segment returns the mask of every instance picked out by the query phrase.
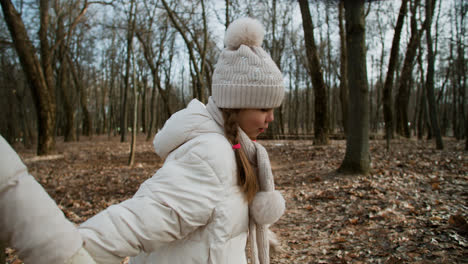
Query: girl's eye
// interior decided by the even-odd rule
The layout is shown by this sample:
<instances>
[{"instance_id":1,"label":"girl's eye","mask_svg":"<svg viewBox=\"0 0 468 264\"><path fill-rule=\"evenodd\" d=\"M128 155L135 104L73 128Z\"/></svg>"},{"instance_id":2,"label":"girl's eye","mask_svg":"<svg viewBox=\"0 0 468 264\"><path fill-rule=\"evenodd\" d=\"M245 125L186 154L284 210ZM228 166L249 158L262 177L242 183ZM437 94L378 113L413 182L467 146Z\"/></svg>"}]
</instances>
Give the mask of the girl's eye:
<instances>
[{"instance_id":1,"label":"girl's eye","mask_svg":"<svg viewBox=\"0 0 468 264\"><path fill-rule=\"evenodd\" d=\"M259 110L263 111L261 112L268 112L270 110L268 109L263 108Z\"/></svg>"}]
</instances>

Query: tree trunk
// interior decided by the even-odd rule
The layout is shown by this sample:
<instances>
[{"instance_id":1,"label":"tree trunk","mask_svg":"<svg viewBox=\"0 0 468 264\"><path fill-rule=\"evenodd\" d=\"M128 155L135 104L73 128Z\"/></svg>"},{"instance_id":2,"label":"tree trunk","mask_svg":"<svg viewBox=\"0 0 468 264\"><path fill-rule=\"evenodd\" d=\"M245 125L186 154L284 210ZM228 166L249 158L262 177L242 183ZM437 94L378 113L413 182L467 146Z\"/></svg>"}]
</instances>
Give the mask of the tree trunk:
<instances>
[{"instance_id":1,"label":"tree trunk","mask_svg":"<svg viewBox=\"0 0 468 264\"><path fill-rule=\"evenodd\" d=\"M64 84L69 80L66 77L66 67L64 62L60 68L60 74L59 88L62 94L63 100L63 105L65 112L66 120L65 124L64 137L64 142L71 142L77 140L76 136L75 119L76 116L74 107L72 105L71 99L69 93L68 87L72 85L68 84Z\"/></svg>"},{"instance_id":2,"label":"tree trunk","mask_svg":"<svg viewBox=\"0 0 468 264\"><path fill-rule=\"evenodd\" d=\"M346 33L346 40L348 55L348 82L349 86L348 127L348 132L346 136L346 149L345 158L337 172L348 174L360 174L367 175L370 170L369 135L369 103L366 58L365 31L364 0L358 1L345 1Z\"/></svg>"},{"instance_id":3,"label":"tree trunk","mask_svg":"<svg viewBox=\"0 0 468 264\"><path fill-rule=\"evenodd\" d=\"M294 105L295 109L294 113L294 134L298 135L299 133L299 119L298 121L300 111L299 110L299 104L300 106L299 99L299 70L296 70L295 82L294 87ZM296 69L299 69L300 65L299 61L297 59L296 61Z\"/></svg>"},{"instance_id":4,"label":"tree trunk","mask_svg":"<svg viewBox=\"0 0 468 264\"><path fill-rule=\"evenodd\" d=\"M383 95L383 109L385 125L385 133L387 141L387 151L390 147L389 142L393 138L393 134L395 129L394 123L393 106L392 89L394 82L394 76L399 53L400 40L404 19L406 15L407 11L408 0L403 0L400 9L395 29L390 56L386 78L384 86Z\"/></svg>"},{"instance_id":5,"label":"tree trunk","mask_svg":"<svg viewBox=\"0 0 468 264\"><path fill-rule=\"evenodd\" d=\"M148 128L146 140L148 141L152 138L153 134L153 130L155 121L154 115L155 117L155 110L156 92L156 84L154 78L153 80L153 85L151 95L150 107L149 111L150 115L150 119Z\"/></svg>"},{"instance_id":6,"label":"tree trunk","mask_svg":"<svg viewBox=\"0 0 468 264\"><path fill-rule=\"evenodd\" d=\"M287 95L287 99L288 109L287 113L288 127L287 133L290 134L292 133L293 123L292 124L293 118L292 119L293 114L293 110L292 101L293 92L292 94L293 86L292 81L293 75L291 74L289 74L289 92ZM291 73L292 71L292 66L290 62L289 66ZM296 74L295 74L297 77L298 73L297 75L298 68L296 68Z\"/></svg>"},{"instance_id":7,"label":"tree trunk","mask_svg":"<svg viewBox=\"0 0 468 264\"><path fill-rule=\"evenodd\" d=\"M30 40L20 15L9 0L0 1L4 15L4 18L14 42L16 50L26 77L32 89L34 99L38 116L38 140L37 155L47 155L55 152L55 138L54 133L56 118L56 113L55 92L52 88L48 86L48 81L50 77L46 77L45 73L42 68L39 60L35 52L35 49ZM47 25L41 25L40 29L41 33L46 30ZM46 15L41 10L41 17ZM41 18L41 23L48 20ZM42 60L47 62L48 58L42 58Z\"/></svg>"},{"instance_id":8,"label":"tree trunk","mask_svg":"<svg viewBox=\"0 0 468 264\"><path fill-rule=\"evenodd\" d=\"M428 101L429 109L429 114L431 122L432 132L436 140L436 148L440 150L444 148L440 130L439 122L437 114L437 107L435 102L434 87L434 63L435 57L432 44L432 36L431 29L433 13L434 8L435 4L435 0L426 0L426 20L428 21L426 24L426 38L428 53L428 61L426 83L426 92Z\"/></svg>"},{"instance_id":9,"label":"tree trunk","mask_svg":"<svg viewBox=\"0 0 468 264\"><path fill-rule=\"evenodd\" d=\"M225 10L225 30L227 29L230 23L230 11L229 13L230 7L230 0L225 0L225 7L226 5Z\"/></svg>"},{"instance_id":10,"label":"tree trunk","mask_svg":"<svg viewBox=\"0 0 468 264\"><path fill-rule=\"evenodd\" d=\"M312 80L315 93L315 119L314 128L315 140L314 144L319 145L328 144L328 104L326 90L321 67L318 56L313 33L314 26L312 22L308 1L306 0L299 0L300 7L303 20L303 26L305 42L308 64L309 74Z\"/></svg>"},{"instance_id":11,"label":"tree trunk","mask_svg":"<svg viewBox=\"0 0 468 264\"><path fill-rule=\"evenodd\" d=\"M399 134L408 138L410 137L410 133L408 121L408 108L410 93L410 83L412 76L412 71L417 50L420 44L420 40L424 30L427 19L424 22L422 28L418 30L417 25L417 17L416 11L419 4L420 0L416 0L412 8L411 27L411 35L410 40L408 45L402 70L401 75L398 93L395 101L396 117L397 121L396 128Z\"/></svg>"},{"instance_id":12,"label":"tree trunk","mask_svg":"<svg viewBox=\"0 0 468 264\"><path fill-rule=\"evenodd\" d=\"M468 119L465 115L466 103L466 84L467 72L466 67L467 65L465 57L466 37L466 24L465 20L467 13L467 9L466 1L460 1L457 8L455 8L455 17L456 21L455 25L456 37L456 43L457 57L455 61L455 76L454 80L456 83L453 88L458 90L458 96L454 97L457 102L457 109L455 110L458 121L457 122L457 126L454 126L455 129L454 134L457 139L462 139L463 137L464 131L466 131L466 126L463 130L463 127L466 123L465 119Z\"/></svg>"},{"instance_id":13,"label":"tree trunk","mask_svg":"<svg viewBox=\"0 0 468 264\"><path fill-rule=\"evenodd\" d=\"M57 77L57 90L61 93L63 101L63 109L65 114L64 141L67 142L76 141L75 116L76 118L75 110L71 99L70 92L69 75L69 66L65 56L68 48L67 42L62 41L59 46L58 55L57 53L59 67ZM56 30L57 40L65 37L63 18L64 17L60 16L57 22L57 32Z\"/></svg>"},{"instance_id":14,"label":"tree trunk","mask_svg":"<svg viewBox=\"0 0 468 264\"><path fill-rule=\"evenodd\" d=\"M468 118L466 118L465 121L465 151L468 151Z\"/></svg>"},{"instance_id":15,"label":"tree trunk","mask_svg":"<svg viewBox=\"0 0 468 264\"><path fill-rule=\"evenodd\" d=\"M306 101L305 105L306 113L305 117L306 119L306 127L307 133L308 135L311 131L311 109L310 103L311 101L310 96L311 98L311 89L310 84L307 80L306 82L306 96L305 101Z\"/></svg>"},{"instance_id":16,"label":"tree trunk","mask_svg":"<svg viewBox=\"0 0 468 264\"><path fill-rule=\"evenodd\" d=\"M147 91L148 89L147 85L148 81L145 74L142 80L143 82L143 86L141 94L142 94L141 103L141 108L142 106L141 113L141 120L142 124L141 125L142 129L142 133L145 134L147 130Z\"/></svg>"},{"instance_id":17,"label":"tree trunk","mask_svg":"<svg viewBox=\"0 0 468 264\"><path fill-rule=\"evenodd\" d=\"M124 88L121 100L122 100L121 117L121 137L120 142L126 142L127 125L128 113L127 115L128 102L127 104L128 90L130 85L129 81L130 75L130 68L131 52L130 52L133 48L133 41L135 22L135 16L134 11L135 1L133 0L131 1L130 12L128 21L127 40L127 51L125 67Z\"/></svg>"},{"instance_id":18,"label":"tree trunk","mask_svg":"<svg viewBox=\"0 0 468 264\"><path fill-rule=\"evenodd\" d=\"M419 101L419 108L417 122L417 138L420 140L422 140L424 135L424 131L426 126L426 96L424 91L421 91L421 93L418 93L420 98Z\"/></svg>"},{"instance_id":19,"label":"tree trunk","mask_svg":"<svg viewBox=\"0 0 468 264\"><path fill-rule=\"evenodd\" d=\"M417 129L417 139L422 140L424 135L424 131L426 126L426 99L424 85L425 81L424 80L424 74L422 58L422 53L421 49L419 50L417 59L419 68L420 78L418 89L416 93L417 97L416 104L416 119L415 117L416 122L415 122Z\"/></svg>"},{"instance_id":20,"label":"tree trunk","mask_svg":"<svg viewBox=\"0 0 468 264\"><path fill-rule=\"evenodd\" d=\"M92 117L89 110L88 109L87 100L88 102L88 93L87 88L86 86L82 84L81 80L78 79L77 87L79 90L81 107L83 115L83 129L82 134L86 136L91 137L93 132L92 121Z\"/></svg>"},{"instance_id":21,"label":"tree trunk","mask_svg":"<svg viewBox=\"0 0 468 264\"><path fill-rule=\"evenodd\" d=\"M134 112L133 110L134 115L132 129L132 136L130 153L128 165L133 167L135 157L136 137L138 129L137 125L138 113L138 102L137 85L135 67L136 61L135 63L134 53L133 55L133 71L132 76L133 84L134 106ZM130 51L133 53L133 50Z\"/></svg>"},{"instance_id":22,"label":"tree trunk","mask_svg":"<svg viewBox=\"0 0 468 264\"><path fill-rule=\"evenodd\" d=\"M76 68L80 66L74 64L71 58L67 55L66 54L68 63L77 91L77 92L80 96L80 103L83 114L83 135L88 136L92 136L92 119L87 106L87 92L85 87L80 79L79 69Z\"/></svg>"},{"instance_id":23,"label":"tree trunk","mask_svg":"<svg viewBox=\"0 0 468 264\"><path fill-rule=\"evenodd\" d=\"M346 46L345 25L343 24L344 18L344 1L340 1L339 6L339 21L340 43L340 91L341 112L342 118L342 125L345 136L347 133L347 119L348 99L348 95L347 72L347 55Z\"/></svg>"},{"instance_id":24,"label":"tree trunk","mask_svg":"<svg viewBox=\"0 0 468 264\"><path fill-rule=\"evenodd\" d=\"M104 134L106 133L107 129L107 125L106 106L106 100L108 89L108 80L103 80L102 83L102 91L100 99L100 104L99 108L101 113L102 119L101 133Z\"/></svg>"}]
</instances>

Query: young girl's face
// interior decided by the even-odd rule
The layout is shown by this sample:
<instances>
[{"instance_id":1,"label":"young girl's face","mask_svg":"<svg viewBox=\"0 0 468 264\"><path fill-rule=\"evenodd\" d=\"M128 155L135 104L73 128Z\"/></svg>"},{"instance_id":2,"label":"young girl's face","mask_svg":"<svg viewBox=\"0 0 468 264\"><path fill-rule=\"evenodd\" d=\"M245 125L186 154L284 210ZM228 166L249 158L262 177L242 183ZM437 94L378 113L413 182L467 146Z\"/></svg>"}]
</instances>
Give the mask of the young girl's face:
<instances>
[{"instance_id":1,"label":"young girl's face","mask_svg":"<svg viewBox=\"0 0 468 264\"><path fill-rule=\"evenodd\" d=\"M244 132L248 135L250 139L255 140L259 134L263 133L268 127L268 124L274 120L274 116L273 111L275 111L272 108L268 109L241 109L238 115L238 123Z\"/></svg>"}]
</instances>

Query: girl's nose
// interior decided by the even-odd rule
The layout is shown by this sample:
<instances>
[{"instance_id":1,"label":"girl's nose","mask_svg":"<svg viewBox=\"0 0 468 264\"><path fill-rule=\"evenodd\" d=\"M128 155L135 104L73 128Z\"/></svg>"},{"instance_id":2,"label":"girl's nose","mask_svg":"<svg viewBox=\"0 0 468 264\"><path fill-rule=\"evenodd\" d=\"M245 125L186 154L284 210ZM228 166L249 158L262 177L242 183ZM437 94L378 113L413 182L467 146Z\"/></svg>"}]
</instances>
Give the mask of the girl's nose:
<instances>
[{"instance_id":1,"label":"girl's nose","mask_svg":"<svg viewBox=\"0 0 468 264\"><path fill-rule=\"evenodd\" d=\"M270 109L267 114L266 118L266 122L269 123L274 121L274 109Z\"/></svg>"}]
</instances>

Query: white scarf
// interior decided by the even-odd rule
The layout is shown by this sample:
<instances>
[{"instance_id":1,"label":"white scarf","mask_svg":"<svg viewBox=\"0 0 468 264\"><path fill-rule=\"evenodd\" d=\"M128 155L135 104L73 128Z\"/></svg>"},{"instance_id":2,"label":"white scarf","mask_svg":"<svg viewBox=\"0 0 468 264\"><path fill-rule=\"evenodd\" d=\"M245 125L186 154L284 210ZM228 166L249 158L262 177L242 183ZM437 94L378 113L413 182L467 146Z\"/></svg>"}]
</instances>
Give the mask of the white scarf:
<instances>
[{"instance_id":1,"label":"white scarf","mask_svg":"<svg viewBox=\"0 0 468 264\"><path fill-rule=\"evenodd\" d=\"M250 217L249 218L249 237L251 248L251 256L252 264L270 264L269 249L271 236L275 234L268 230L268 226L276 222L282 215L285 209L285 201L280 192L275 191L274 180L268 155L266 149L260 144L251 140L239 126L239 137L241 148L243 148L249 160L254 167L258 167L258 176L259 189L252 202L249 206ZM206 108L216 122L222 127L224 127L224 119L221 110L215 104L211 97L210 97Z\"/></svg>"}]
</instances>

